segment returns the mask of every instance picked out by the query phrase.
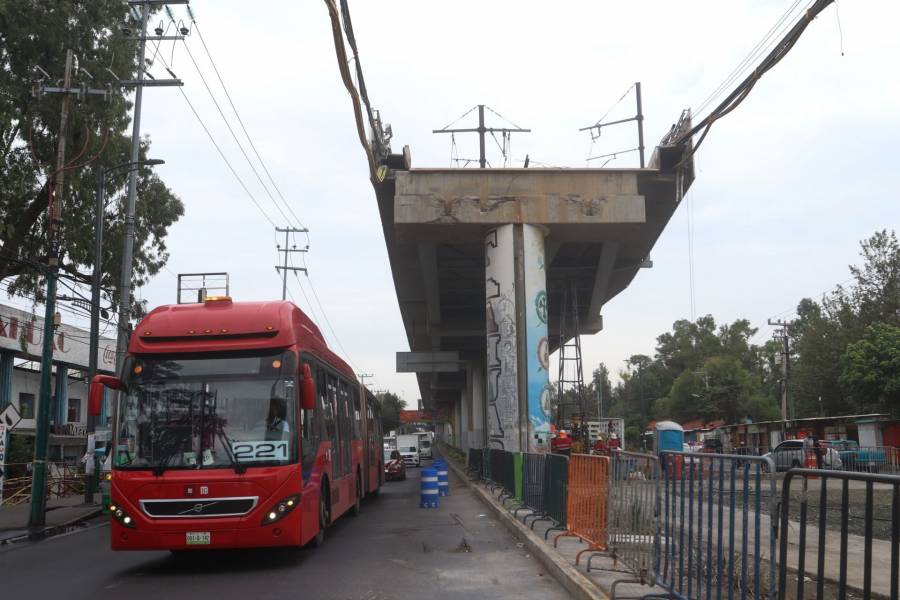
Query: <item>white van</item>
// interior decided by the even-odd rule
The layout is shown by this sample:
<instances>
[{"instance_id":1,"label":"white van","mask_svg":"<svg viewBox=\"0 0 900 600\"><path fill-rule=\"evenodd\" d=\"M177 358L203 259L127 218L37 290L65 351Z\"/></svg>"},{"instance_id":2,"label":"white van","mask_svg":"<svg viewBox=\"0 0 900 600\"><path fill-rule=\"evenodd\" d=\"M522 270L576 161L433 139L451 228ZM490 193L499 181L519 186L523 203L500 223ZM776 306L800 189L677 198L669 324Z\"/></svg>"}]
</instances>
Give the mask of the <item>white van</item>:
<instances>
[{"instance_id":1,"label":"white van","mask_svg":"<svg viewBox=\"0 0 900 600\"><path fill-rule=\"evenodd\" d=\"M420 465L419 444L419 436L415 434L410 434L406 435L398 435L396 439L397 447L406 466L418 467Z\"/></svg>"},{"instance_id":2,"label":"white van","mask_svg":"<svg viewBox=\"0 0 900 600\"><path fill-rule=\"evenodd\" d=\"M432 444L433 434L430 432L417 432L416 434L419 438L419 454L421 459L433 459Z\"/></svg>"}]
</instances>

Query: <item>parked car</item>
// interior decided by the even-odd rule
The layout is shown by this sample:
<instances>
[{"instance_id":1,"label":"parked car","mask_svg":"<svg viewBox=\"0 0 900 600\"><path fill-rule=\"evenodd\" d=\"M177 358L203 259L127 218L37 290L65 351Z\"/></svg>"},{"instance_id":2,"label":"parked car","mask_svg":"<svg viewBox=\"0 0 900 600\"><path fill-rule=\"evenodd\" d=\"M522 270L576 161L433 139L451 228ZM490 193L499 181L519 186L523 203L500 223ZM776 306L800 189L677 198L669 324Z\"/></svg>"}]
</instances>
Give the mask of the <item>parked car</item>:
<instances>
[{"instance_id":1,"label":"parked car","mask_svg":"<svg viewBox=\"0 0 900 600\"><path fill-rule=\"evenodd\" d=\"M771 458L775 465L776 471L785 471L792 468L801 467L805 467L805 456L803 440L785 440L779 444L771 451L763 456ZM832 448L820 448L819 451L822 452L822 462L823 468L837 470L842 469L843 465L841 458L838 452Z\"/></svg>"},{"instance_id":2,"label":"parked car","mask_svg":"<svg viewBox=\"0 0 900 600\"><path fill-rule=\"evenodd\" d=\"M877 472L881 471L888 462L886 454L884 450L880 448L860 448L857 442L853 440L843 439L830 441L830 447L838 453L845 469L853 471L866 471Z\"/></svg>"},{"instance_id":3,"label":"parked car","mask_svg":"<svg viewBox=\"0 0 900 600\"><path fill-rule=\"evenodd\" d=\"M716 437L708 437L703 440L702 448L700 451L704 453L713 453L722 454L724 450L723 444L721 439Z\"/></svg>"},{"instance_id":4,"label":"parked car","mask_svg":"<svg viewBox=\"0 0 900 600\"><path fill-rule=\"evenodd\" d=\"M386 481L395 480L406 480L406 467L399 451L395 449L393 450L385 450L384 455L384 472Z\"/></svg>"}]
</instances>

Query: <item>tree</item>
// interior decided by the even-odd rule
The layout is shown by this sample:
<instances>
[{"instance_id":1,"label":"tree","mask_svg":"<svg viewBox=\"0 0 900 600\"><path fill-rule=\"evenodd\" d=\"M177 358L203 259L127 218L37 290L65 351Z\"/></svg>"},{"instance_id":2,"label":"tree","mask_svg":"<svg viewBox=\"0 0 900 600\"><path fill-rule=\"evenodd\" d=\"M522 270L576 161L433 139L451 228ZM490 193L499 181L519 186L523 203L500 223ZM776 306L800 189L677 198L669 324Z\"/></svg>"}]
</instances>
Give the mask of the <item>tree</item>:
<instances>
[{"instance_id":1,"label":"tree","mask_svg":"<svg viewBox=\"0 0 900 600\"><path fill-rule=\"evenodd\" d=\"M400 417L400 413L406 409L407 403L397 395L390 392L386 392L378 394L377 398L381 404L381 410L382 428L385 433L398 429L401 423Z\"/></svg>"},{"instance_id":2,"label":"tree","mask_svg":"<svg viewBox=\"0 0 900 600\"><path fill-rule=\"evenodd\" d=\"M11 292L43 300L43 278L34 257L47 256L46 217L49 190L54 188L56 147L59 136L60 94L32 98L31 91L38 78L37 65L51 74L50 86L62 77L66 50L71 48L77 57L78 81L90 80L91 88L109 87L112 93L106 100L95 97L70 102L62 232L61 263L63 272L73 276L93 265L95 179L97 170L124 163L130 159L129 112L131 105L117 79L133 79L137 67L136 44L119 31L130 15L125 0L106 2L59 2L55 0L0 0L0 199L0 281L12 278ZM133 287L139 287L162 268L168 258L165 240L169 228L183 213L183 204L148 167L138 170ZM101 285L109 291L117 287L124 226L123 195L126 177L112 175L107 186L107 197L113 202L104 234ZM150 143L145 136L139 157L146 158ZM115 291L106 296L117 302ZM41 24L39 34L35 34L35 23Z\"/></svg>"},{"instance_id":3,"label":"tree","mask_svg":"<svg viewBox=\"0 0 900 600\"><path fill-rule=\"evenodd\" d=\"M760 383L741 365L740 360L732 356L716 356L706 360L699 371L684 371L674 383L668 397L657 402L656 410L666 412L656 416L684 420L699 418L708 421L723 419L728 423L736 423L748 417L754 420L765 420L777 417L778 408L773 397L764 395Z\"/></svg>"},{"instance_id":4,"label":"tree","mask_svg":"<svg viewBox=\"0 0 900 600\"><path fill-rule=\"evenodd\" d=\"M879 368L885 340L890 341L890 327L900 327L900 245L894 232L880 231L860 243L863 265L850 267L854 282L849 289L839 286L818 303L810 299L803 299L798 306L798 318L791 324L793 348L795 353L791 389L796 402L798 417L819 415L819 399L826 415L866 412L877 409L890 412L894 405L883 403L884 389L878 391L873 386L875 381L888 382L892 378Z\"/></svg>"},{"instance_id":5,"label":"tree","mask_svg":"<svg viewBox=\"0 0 900 600\"><path fill-rule=\"evenodd\" d=\"M868 327L862 339L848 346L842 358L843 367L840 382L845 385L853 396L859 409L866 412L896 412L900 397L900 327L881 323L877 323Z\"/></svg>"},{"instance_id":6,"label":"tree","mask_svg":"<svg viewBox=\"0 0 900 600\"><path fill-rule=\"evenodd\" d=\"M882 230L861 243L861 255L864 260L862 267L850 266L850 270L855 280L855 285L851 295L851 300L859 320L866 325L882 322L900 325L900 244L895 233Z\"/></svg>"},{"instance_id":7,"label":"tree","mask_svg":"<svg viewBox=\"0 0 900 600\"><path fill-rule=\"evenodd\" d=\"M589 397L593 400L590 404L602 403L602 408L598 406L588 413L599 417L598 411L601 410L605 416L608 416L613 397L611 383L609 377L609 371L605 364L601 362L593 372L591 384L589 386Z\"/></svg>"}]
</instances>

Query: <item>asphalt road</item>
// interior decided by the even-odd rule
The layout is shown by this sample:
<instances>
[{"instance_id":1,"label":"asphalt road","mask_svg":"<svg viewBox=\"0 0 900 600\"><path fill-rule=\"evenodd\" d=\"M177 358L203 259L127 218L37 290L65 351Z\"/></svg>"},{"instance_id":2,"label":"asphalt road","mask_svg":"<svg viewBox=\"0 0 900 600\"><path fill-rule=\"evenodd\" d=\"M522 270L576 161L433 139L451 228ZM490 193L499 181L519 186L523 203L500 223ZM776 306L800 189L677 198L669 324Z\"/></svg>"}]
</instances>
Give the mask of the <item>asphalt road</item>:
<instances>
[{"instance_id":1,"label":"asphalt road","mask_svg":"<svg viewBox=\"0 0 900 600\"><path fill-rule=\"evenodd\" d=\"M386 483L380 496L365 501L360 517L342 517L328 530L325 545L319 549L230 551L209 552L177 557L165 552L110 552L107 525L36 543L0 550L0 597L64 598L68 600L105 598L251 600L269 598L335 599L340 600L474 599L552 600L570 598L566 592L509 534L463 484L454 485L451 474L452 495L441 499L441 509L418 509L419 469L410 469L407 481Z\"/></svg>"}]
</instances>

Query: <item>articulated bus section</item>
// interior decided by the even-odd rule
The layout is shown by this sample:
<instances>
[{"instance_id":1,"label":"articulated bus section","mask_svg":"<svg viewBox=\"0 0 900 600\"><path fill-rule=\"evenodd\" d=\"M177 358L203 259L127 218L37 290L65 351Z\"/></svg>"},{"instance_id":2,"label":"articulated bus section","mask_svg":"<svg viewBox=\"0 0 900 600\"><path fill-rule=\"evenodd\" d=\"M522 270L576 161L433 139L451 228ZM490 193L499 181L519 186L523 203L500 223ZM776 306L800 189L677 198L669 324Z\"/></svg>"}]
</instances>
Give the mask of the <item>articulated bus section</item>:
<instances>
[{"instance_id":1,"label":"articulated bus section","mask_svg":"<svg viewBox=\"0 0 900 600\"><path fill-rule=\"evenodd\" d=\"M111 492L111 545L115 550L188 549L320 545L329 524L346 513L358 514L365 496L377 494L383 482L380 411L376 398L358 382L349 366L329 349L315 324L291 302L235 303L223 296L192 305L163 306L150 313L135 329L121 378L97 375L91 385L90 411L97 412L104 386L118 390L112 459Z\"/></svg>"}]
</instances>

